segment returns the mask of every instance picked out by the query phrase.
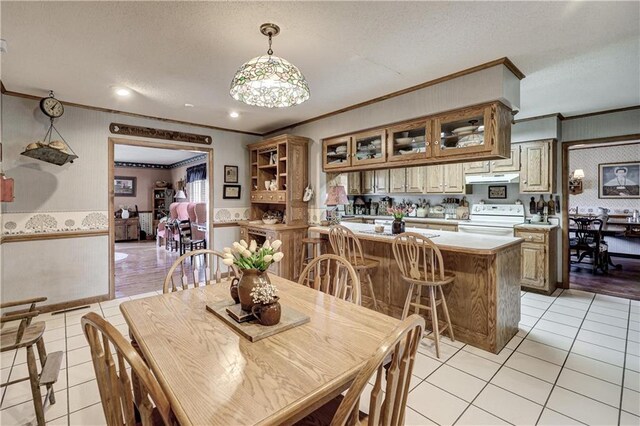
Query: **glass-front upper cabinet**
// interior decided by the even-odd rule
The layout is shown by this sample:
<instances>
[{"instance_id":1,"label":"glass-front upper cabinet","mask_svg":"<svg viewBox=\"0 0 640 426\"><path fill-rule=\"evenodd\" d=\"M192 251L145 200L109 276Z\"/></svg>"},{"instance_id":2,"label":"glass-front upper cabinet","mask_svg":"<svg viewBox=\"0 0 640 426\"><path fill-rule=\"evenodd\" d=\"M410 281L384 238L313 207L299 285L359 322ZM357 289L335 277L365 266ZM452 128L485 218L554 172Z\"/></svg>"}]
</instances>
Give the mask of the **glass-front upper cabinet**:
<instances>
[{"instance_id":1,"label":"glass-front upper cabinet","mask_svg":"<svg viewBox=\"0 0 640 426\"><path fill-rule=\"evenodd\" d=\"M434 139L439 140L434 149L434 156L455 156L468 153L490 151L489 141L486 135L491 132L491 108L487 107L473 107L457 111L449 115L438 116L434 121Z\"/></svg>"},{"instance_id":2,"label":"glass-front upper cabinet","mask_svg":"<svg viewBox=\"0 0 640 426\"><path fill-rule=\"evenodd\" d=\"M351 137L348 136L325 140L323 144L323 153L324 169L330 169L341 168L350 166L352 162Z\"/></svg>"},{"instance_id":3,"label":"glass-front upper cabinet","mask_svg":"<svg viewBox=\"0 0 640 426\"><path fill-rule=\"evenodd\" d=\"M353 166L366 164L383 163L386 161L386 133L384 129L377 130L359 133L353 136L352 137L352 153L353 153L351 165Z\"/></svg>"},{"instance_id":4,"label":"glass-front upper cabinet","mask_svg":"<svg viewBox=\"0 0 640 426\"><path fill-rule=\"evenodd\" d=\"M413 122L387 128L388 141L387 142L388 161L400 161L418 159L424 159L431 156L431 151L430 136L431 130L429 125L430 121L423 120Z\"/></svg>"}]
</instances>

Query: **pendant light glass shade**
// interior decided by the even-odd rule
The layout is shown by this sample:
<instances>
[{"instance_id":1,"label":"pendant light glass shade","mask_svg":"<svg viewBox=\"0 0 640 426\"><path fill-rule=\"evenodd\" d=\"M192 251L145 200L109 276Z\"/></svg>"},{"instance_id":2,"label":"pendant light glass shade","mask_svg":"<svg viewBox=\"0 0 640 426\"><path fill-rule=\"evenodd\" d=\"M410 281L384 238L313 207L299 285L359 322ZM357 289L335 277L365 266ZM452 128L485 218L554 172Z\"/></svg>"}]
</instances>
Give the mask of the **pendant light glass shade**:
<instances>
[{"instance_id":1,"label":"pendant light glass shade","mask_svg":"<svg viewBox=\"0 0 640 426\"><path fill-rule=\"evenodd\" d=\"M230 95L235 99L249 105L271 108L288 107L302 103L309 99L310 91L305 78L297 67L284 59L273 55L271 48L271 37L278 34L279 28L273 24L264 24L261 28L261 32L269 37L269 48L268 55L256 57L242 65L235 75L231 84Z\"/></svg>"}]
</instances>

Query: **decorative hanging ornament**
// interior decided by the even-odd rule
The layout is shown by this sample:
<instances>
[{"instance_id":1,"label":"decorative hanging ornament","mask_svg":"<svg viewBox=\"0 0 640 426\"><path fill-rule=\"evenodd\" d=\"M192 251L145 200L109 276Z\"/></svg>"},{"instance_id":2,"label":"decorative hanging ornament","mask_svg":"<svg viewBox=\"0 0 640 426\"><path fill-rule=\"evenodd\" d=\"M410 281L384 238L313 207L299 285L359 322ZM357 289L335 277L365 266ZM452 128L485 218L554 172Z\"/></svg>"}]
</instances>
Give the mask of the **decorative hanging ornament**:
<instances>
[{"instance_id":1,"label":"decorative hanging ornament","mask_svg":"<svg viewBox=\"0 0 640 426\"><path fill-rule=\"evenodd\" d=\"M266 23L260 26L260 32L268 38L269 49L266 56L261 56L254 58L242 65L235 75L231 84L230 95L235 99L250 105L271 108L287 107L300 104L309 99L310 93L308 85L303 75L297 67L284 59L273 55L272 44L272 38L279 34L280 30L276 24Z\"/></svg>"},{"instance_id":2,"label":"decorative hanging ornament","mask_svg":"<svg viewBox=\"0 0 640 426\"><path fill-rule=\"evenodd\" d=\"M48 116L50 120L50 125L44 137L42 142L38 142L30 143L21 154L36 159L61 166L68 162L71 163L78 157L55 127L54 120L60 117L64 114L64 107L62 103L54 97L54 92L51 90L49 96L40 100L40 108L44 114ZM53 131L60 138L52 141Z\"/></svg>"}]
</instances>

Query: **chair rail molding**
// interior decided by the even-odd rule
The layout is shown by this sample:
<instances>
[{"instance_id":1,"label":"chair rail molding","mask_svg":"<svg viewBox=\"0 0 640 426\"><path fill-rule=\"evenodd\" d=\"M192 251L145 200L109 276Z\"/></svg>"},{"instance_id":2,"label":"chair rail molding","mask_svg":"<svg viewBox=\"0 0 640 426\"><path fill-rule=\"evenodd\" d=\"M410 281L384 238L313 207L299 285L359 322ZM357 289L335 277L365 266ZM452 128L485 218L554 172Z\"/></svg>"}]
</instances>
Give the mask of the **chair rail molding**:
<instances>
[{"instance_id":1,"label":"chair rail molding","mask_svg":"<svg viewBox=\"0 0 640 426\"><path fill-rule=\"evenodd\" d=\"M70 211L62 212L58 211L54 212L43 211L41 212L31 212L3 213L2 218L2 237L16 236L71 233L76 234L82 231L87 231L108 230L108 220L107 211Z\"/></svg>"}]
</instances>

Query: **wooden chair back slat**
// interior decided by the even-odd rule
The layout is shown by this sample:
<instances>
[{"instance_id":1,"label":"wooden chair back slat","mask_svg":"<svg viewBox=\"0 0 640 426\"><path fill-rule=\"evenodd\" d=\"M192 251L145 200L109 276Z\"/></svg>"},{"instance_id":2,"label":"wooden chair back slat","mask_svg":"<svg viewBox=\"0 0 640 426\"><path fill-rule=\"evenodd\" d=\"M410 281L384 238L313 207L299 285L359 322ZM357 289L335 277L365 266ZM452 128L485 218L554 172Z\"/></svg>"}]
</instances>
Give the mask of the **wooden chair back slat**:
<instances>
[{"instance_id":1,"label":"wooden chair back slat","mask_svg":"<svg viewBox=\"0 0 640 426\"><path fill-rule=\"evenodd\" d=\"M151 424L153 409L154 405L165 424L175 424L175 417L168 400L157 381L144 361L132 346L115 327L97 314L92 312L82 317L82 328L89 344L103 409L108 426L136 425L134 406L138 408L143 425ZM139 391L135 391L127 369L127 365L131 367L131 371L137 379ZM111 352L111 346L115 349L116 360Z\"/></svg>"},{"instance_id":2,"label":"wooden chair back slat","mask_svg":"<svg viewBox=\"0 0 640 426\"><path fill-rule=\"evenodd\" d=\"M385 339L354 380L337 410L331 423L334 426L340 426L351 424L358 411L360 398L372 375L376 375L369 402L368 425L400 426L404 424L404 417L410 380L418 347L423 333L425 324L423 319L415 314L408 317L398 325L390 335ZM383 392L383 383L386 375L386 384Z\"/></svg>"},{"instance_id":3,"label":"wooden chair back slat","mask_svg":"<svg viewBox=\"0 0 640 426\"><path fill-rule=\"evenodd\" d=\"M404 279L411 281L420 281L435 282L445 280L445 273L442 255L437 246L428 238L420 234L407 232L400 234L393 241L392 248L396 262Z\"/></svg>"},{"instance_id":4,"label":"wooden chair back slat","mask_svg":"<svg viewBox=\"0 0 640 426\"><path fill-rule=\"evenodd\" d=\"M166 277L163 286L163 293L168 293L187 289L191 286L196 287L217 283L221 283L224 277L230 279L241 276L235 265L227 266L222 263L224 255L217 251L209 249L201 249L199 250L189 251L175 260ZM174 281L174 273L179 270L180 282L177 286ZM215 282L210 278L215 276Z\"/></svg>"},{"instance_id":5,"label":"wooden chair back slat","mask_svg":"<svg viewBox=\"0 0 640 426\"><path fill-rule=\"evenodd\" d=\"M354 266L360 265L364 263L364 257L362 248L359 240L355 234L348 228L342 225L332 225L329 229L329 240L334 253L341 256Z\"/></svg>"},{"instance_id":6,"label":"wooden chair back slat","mask_svg":"<svg viewBox=\"0 0 640 426\"><path fill-rule=\"evenodd\" d=\"M353 266L342 257L331 254L325 254L314 259L308 264L302 272L298 280L299 284L318 290L324 293L329 294L344 300L348 300L361 305L361 297L360 280L358 275Z\"/></svg>"}]
</instances>

